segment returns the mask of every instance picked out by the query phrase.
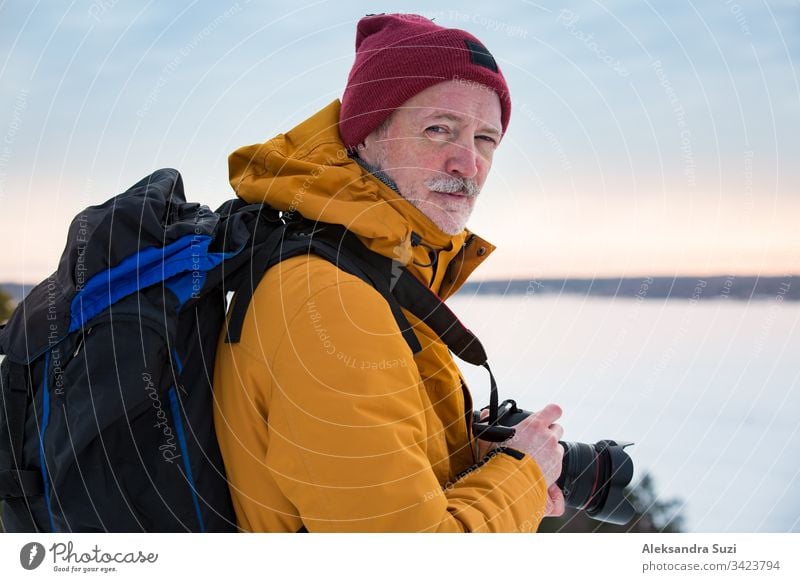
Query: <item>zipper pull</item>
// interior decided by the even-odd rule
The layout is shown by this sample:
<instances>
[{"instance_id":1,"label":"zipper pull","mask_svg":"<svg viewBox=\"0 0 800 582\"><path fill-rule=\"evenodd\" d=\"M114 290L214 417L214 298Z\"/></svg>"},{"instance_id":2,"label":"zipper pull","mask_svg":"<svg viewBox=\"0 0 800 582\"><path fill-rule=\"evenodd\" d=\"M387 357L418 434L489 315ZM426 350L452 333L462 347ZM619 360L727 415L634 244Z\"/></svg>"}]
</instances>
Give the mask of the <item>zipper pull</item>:
<instances>
[{"instance_id":1,"label":"zipper pull","mask_svg":"<svg viewBox=\"0 0 800 582\"><path fill-rule=\"evenodd\" d=\"M84 342L84 340L83 336L82 336L72 356L73 360L77 356L83 346Z\"/></svg>"},{"instance_id":2,"label":"zipper pull","mask_svg":"<svg viewBox=\"0 0 800 582\"><path fill-rule=\"evenodd\" d=\"M78 344L72 356L72 359L76 357L83 347L85 342L85 337L91 334L92 330L93 330L93 326L87 330L85 334L82 335Z\"/></svg>"}]
</instances>

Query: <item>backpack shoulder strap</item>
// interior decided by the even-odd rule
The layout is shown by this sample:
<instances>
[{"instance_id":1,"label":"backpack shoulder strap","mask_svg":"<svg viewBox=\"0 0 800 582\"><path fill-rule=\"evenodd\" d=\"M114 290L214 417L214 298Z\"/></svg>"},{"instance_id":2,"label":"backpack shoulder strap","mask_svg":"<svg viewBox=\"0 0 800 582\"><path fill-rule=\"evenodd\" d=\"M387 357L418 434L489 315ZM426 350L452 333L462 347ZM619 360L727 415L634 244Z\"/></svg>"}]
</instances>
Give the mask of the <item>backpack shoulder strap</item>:
<instances>
[{"instance_id":1,"label":"backpack shoulder strap","mask_svg":"<svg viewBox=\"0 0 800 582\"><path fill-rule=\"evenodd\" d=\"M249 270L250 274L239 286L226 329L226 343L237 343L240 339L246 312L257 284L269 268L280 262L296 256L312 253L330 262L339 268L359 278L376 289L388 303L403 336L413 353L421 352L421 345L395 297L390 292L389 279L376 270L360 256L338 242L348 231L341 226L305 221L301 222L290 222L274 230L253 254Z\"/></svg>"},{"instance_id":2,"label":"backpack shoulder strap","mask_svg":"<svg viewBox=\"0 0 800 582\"><path fill-rule=\"evenodd\" d=\"M2 398L2 410L0 411L5 417L10 447L7 452L10 456L10 469L0 470L0 499L21 498L43 494L42 472L34 470L21 470L24 439L24 430L27 405L30 399L30 393L28 377L29 369L27 365L19 364L6 359L2 364L3 369L0 373L0 398Z\"/></svg>"},{"instance_id":3,"label":"backpack shoulder strap","mask_svg":"<svg viewBox=\"0 0 800 582\"><path fill-rule=\"evenodd\" d=\"M329 248L332 245L340 264L354 263L366 273L379 291L390 298L390 302L409 311L431 328L454 353L469 364L484 366L487 360L486 352L478 338L470 331L435 293L415 277L402 265L370 250L352 233L342 227L332 228L334 240L338 236L338 242L334 245L330 244L331 234L326 235Z\"/></svg>"},{"instance_id":4,"label":"backpack shoulder strap","mask_svg":"<svg viewBox=\"0 0 800 582\"><path fill-rule=\"evenodd\" d=\"M405 340L414 354L422 350L421 345L410 324L401 309L401 305L392 293L392 280L390 275L393 264L391 260L376 254L368 249L349 231L338 225L326 225L310 237L310 247L313 252L345 271L360 278L375 288L386 300ZM370 260L373 255L376 260L384 259L386 263L381 264L379 269L378 263Z\"/></svg>"},{"instance_id":5,"label":"backpack shoulder strap","mask_svg":"<svg viewBox=\"0 0 800 582\"><path fill-rule=\"evenodd\" d=\"M246 313L256 287L267 270L273 263L273 258L277 250L282 247L282 241L285 235L286 225L282 224L275 227L268 235L264 241L250 251L252 258L248 267L241 272L238 282L233 289L226 286L226 290L235 291L235 296L230 315L226 322L226 330L225 343L239 343Z\"/></svg>"}]
</instances>

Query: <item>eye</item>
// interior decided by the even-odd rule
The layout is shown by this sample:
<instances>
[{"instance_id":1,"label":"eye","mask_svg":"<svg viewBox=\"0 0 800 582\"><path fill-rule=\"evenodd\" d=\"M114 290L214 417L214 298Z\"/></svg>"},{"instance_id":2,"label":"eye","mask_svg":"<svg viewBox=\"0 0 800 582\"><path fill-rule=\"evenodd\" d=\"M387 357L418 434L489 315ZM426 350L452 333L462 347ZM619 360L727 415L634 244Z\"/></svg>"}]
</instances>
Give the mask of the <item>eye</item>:
<instances>
[{"instance_id":1,"label":"eye","mask_svg":"<svg viewBox=\"0 0 800 582\"><path fill-rule=\"evenodd\" d=\"M441 126L435 125L437 126L431 126L429 127L424 131L432 133L436 135L443 135L447 133L447 128Z\"/></svg>"},{"instance_id":2,"label":"eye","mask_svg":"<svg viewBox=\"0 0 800 582\"><path fill-rule=\"evenodd\" d=\"M493 137L485 135L479 135L475 138L481 140L496 146L497 142Z\"/></svg>"}]
</instances>

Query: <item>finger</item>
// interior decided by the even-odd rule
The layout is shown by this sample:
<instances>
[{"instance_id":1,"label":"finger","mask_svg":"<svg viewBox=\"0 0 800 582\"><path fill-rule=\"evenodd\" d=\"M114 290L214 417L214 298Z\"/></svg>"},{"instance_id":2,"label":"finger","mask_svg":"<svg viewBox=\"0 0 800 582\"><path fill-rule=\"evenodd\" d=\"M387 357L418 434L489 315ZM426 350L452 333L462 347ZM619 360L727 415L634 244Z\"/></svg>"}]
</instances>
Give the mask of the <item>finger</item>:
<instances>
[{"instance_id":1,"label":"finger","mask_svg":"<svg viewBox=\"0 0 800 582\"><path fill-rule=\"evenodd\" d=\"M564 434L564 430L562 426L554 423L555 424L551 424L549 428L552 430L557 439L558 440L562 440L563 434Z\"/></svg>"},{"instance_id":2,"label":"finger","mask_svg":"<svg viewBox=\"0 0 800 582\"><path fill-rule=\"evenodd\" d=\"M546 406L541 410L536 413L540 420L546 424L544 425L549 425L553 423L560 418L562 414L562 410L560 406L551 403Z\"/></svg>"},{"instance_id":3,"label":"finger","mask_svg":"<svg viewBox=\"0 0 800 582\"><path fill-rule=\"evenodd\" d=\"M562 491L555 484L548 487L548 508L551 512L547 514L556 517L563 515L565 511L565 502Z\"/></svg>"},{"instance_id":4,"label":"finger","mask_svg":"<svg viewBox=\"0 0 800 582\"><path fill-rule=\"evenodd\" d=\"M490 414L490 411L487 409L485 409L480 411L480 420L482 421L488 418Z\"/></svg>"},{"instance_id":5,"label":"finger","mask_svg":"<svg viewBox=\"0 0 800 582\"><path fill-rule=\"evenodd\" d=\"M549 517L560 517L564 515L565 511L565 507L563 501L559 503L553 502L551 503L550 512L546 515Z\"/></svg>"}]
</instances>

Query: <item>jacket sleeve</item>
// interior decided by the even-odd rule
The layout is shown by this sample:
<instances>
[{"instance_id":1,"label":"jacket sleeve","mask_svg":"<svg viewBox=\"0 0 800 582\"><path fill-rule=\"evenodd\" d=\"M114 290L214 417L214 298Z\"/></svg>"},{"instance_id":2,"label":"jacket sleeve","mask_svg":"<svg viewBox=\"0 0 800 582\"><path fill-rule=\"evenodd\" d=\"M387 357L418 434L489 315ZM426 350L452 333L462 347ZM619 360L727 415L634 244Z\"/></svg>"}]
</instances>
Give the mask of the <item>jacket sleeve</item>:
<instances>
[{"instance_id":1,"label":"jacket sleeve","mask_svg":"<svg viewBox=\"0 0 800 582\"><path fill-rule=\"evenodd\" d=\"M455 482L443 488L436 478L426 452L426 425L421 390L425 389L409 350L383 297L361 281L342 281L316 291L287 324L287 331L271 360L273 385L269 407L269 448L264 462L278 487L298 510L308 531L535 531L545 508L546 485L536 462L524 455L496 454Z\"/></svg>"}]
</instances>

